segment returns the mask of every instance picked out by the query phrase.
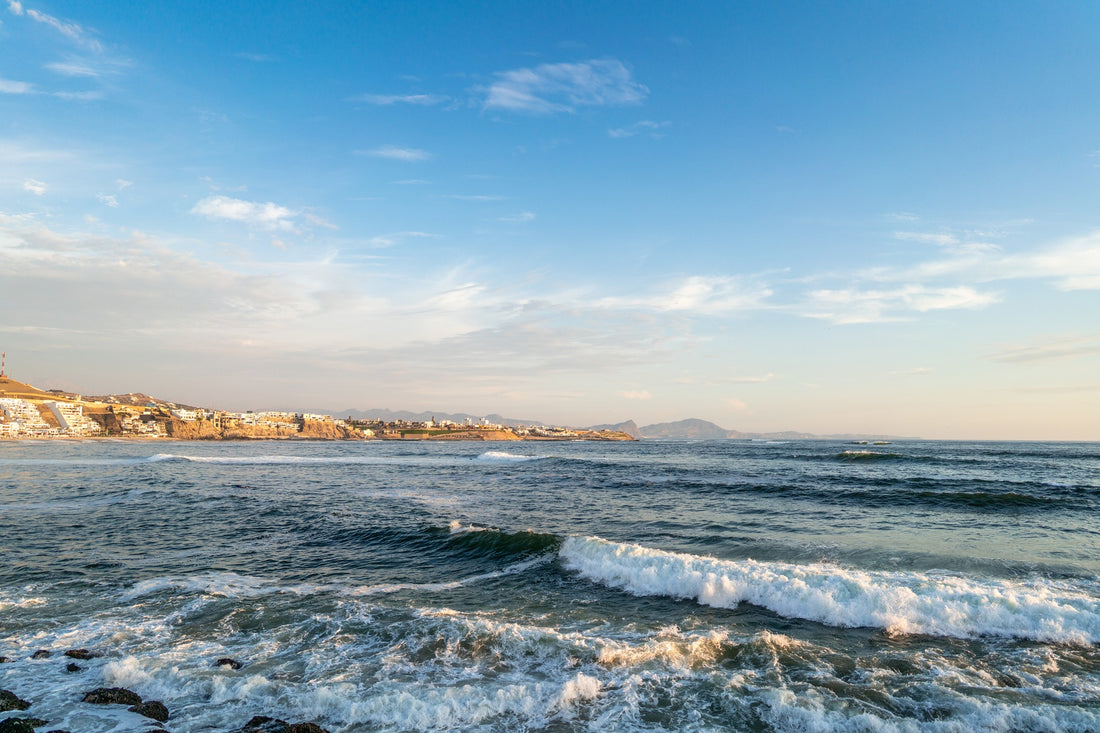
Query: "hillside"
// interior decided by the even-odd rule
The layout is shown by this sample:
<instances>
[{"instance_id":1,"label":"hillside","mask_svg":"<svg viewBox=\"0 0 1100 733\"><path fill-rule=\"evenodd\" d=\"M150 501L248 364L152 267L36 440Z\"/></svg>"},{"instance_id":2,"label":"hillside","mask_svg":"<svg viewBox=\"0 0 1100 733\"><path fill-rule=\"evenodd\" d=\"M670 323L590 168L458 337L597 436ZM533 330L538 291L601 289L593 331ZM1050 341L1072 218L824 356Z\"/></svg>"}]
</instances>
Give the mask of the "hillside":
<instances>
[{"instance_id":1,"label":"hillside","mask_svg":"<svg viewBox=\"0 0 1100 733\"><path fill-rule=\"evenodd\" d=\"M876 434L817 434L794 431L756 433L728 430L708 421L697 419L687 419L681 421L661 423L644 426L639 429L640 436L644 439L687 440L748 439L763 440L896 440L915 439L910 437Z\"/></svg>"},{"instance_id":2,"label":"hillside","mask_svg":"<svg viewBox=\"0 0 1100 733\"><path fill-rule=\"evenodd\" d=\"M624 433L637 440L643 437L636 423L632 420L628 420L624 422L615 424L606 424L590 426L587 430L600 431L604 430Z\"/></svg>"},{"instance_id":3,"label":"hillside","mask_svg":"<svg viewBox=\"0 0 1100 733\"><path fill-rule=\"evenodd\" d=\"M678 421L654 424L641 427L639 431L643 438L656 439L689 439L694 440L723 439L741 436L735 431L729 431L711 422L700 419L687 419Z\"/></svg>"}]
</instances>

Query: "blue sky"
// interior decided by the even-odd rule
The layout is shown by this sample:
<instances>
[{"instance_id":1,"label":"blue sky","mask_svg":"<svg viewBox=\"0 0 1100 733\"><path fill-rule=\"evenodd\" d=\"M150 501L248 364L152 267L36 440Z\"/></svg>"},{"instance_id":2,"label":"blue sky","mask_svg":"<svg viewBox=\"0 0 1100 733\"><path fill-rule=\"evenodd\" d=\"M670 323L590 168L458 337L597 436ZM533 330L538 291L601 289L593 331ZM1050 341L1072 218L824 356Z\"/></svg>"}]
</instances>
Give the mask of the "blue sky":
<instances>
[{"instance_id":1,"label":"blue sky","mask_svg":"<svg viewBox=\"0 0 1100 733\"><path fill-rule=\"evenodd\" d=\"M947 438L1100 439L1100 6L1088 3L281 3L92 3L2 0L0 33L0 339L14 377L90 393L142 391L183 402L230 408L388 408L491 413L572 424L699 417L745 431L877 432Z\"/></svg>"}]
</instances>

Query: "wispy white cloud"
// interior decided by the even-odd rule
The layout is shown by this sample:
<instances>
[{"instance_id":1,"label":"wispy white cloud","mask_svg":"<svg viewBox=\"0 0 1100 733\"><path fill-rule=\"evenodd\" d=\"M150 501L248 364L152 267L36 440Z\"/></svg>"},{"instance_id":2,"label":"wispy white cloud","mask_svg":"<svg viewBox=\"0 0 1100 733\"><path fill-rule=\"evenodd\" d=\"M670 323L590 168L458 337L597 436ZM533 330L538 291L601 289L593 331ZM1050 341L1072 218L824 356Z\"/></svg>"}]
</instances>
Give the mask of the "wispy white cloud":
<instances>
[{"instance_id":1,"label":"wispy white cloud","mask_svg":"<svg viewBox=\"0 0 1100 733\"><path fill-rule=\"evenodd\" d=\"M393 246L406 239L429 238L434 238L436 235L420 231L401 231L372 237L368 242L371 246L378 247L388 247Z\"/></svg>"},{"instance_id":2,"label":"wispy white cloud","mask_svg":"<svg viewBox=\"0 0 1100 733\"><path fill-rule=\"evenodd\" d=\"M741 412L745 412L749 411L749 405L742 400L737 398L727 398L724 402L727 407L735 411Z\"/></svg>"},{"instance_id":3,"label":"wispy white cloud","mask_svg":"<svg viewBox=\"0 0 1100 733\"><path fill-rule=\"evenodd\" d=\"M214 219L238 221L257 228L291 231L295 228L293 219L298 213L288 208L271 202L262 203L232 198L220 195L203 198L191 209L191 213Z\"/></svg>"},{"instance_id":4,"label":"wispy white cloud","mask_svg":"<svg viewBox=\"0 0 1100 733\"><path fill-rule=\"evenodd\" d=\"M64 91L51 93L54 96L63 99L75 101L93 101L101 99L105 96L103 92L96 90L88 90L90 91L70 92Z\"/></svg>"},{"instance_id":5,"label":"wispy white cloud","mask_svg":"<svg viewBox=\"0 0 1100 733\"><path fill-rule=\"evenodd\" d=\"M412 162L418 162L427 160L433 157L431 153L422 149L410 148L406 148L390 145L385 145L369 150L358 150L354 152L358 155L362 155L379 158Z\"/></svg>"},{"instance_id":6,"label":"wispy white cloud","mask_svg":"<svg viewBox=\"0 0 1100 733\"><path fill-rule=\"evenodd\" d=\"M484 202L501 201L506 199L506 197L498 195L482 195L448 194L443 196L446 198L467 201Z\"/></svg>"},{"instance_id":7,"label":"wispy white cloud","mask_svg":"<svg viewBox=\"0 0 1100 733\"><path fill-rule=\"evenodd\" d=\"M910 312L922 313L937 310L981 308L999 301L999 296L995 293L981 292L970 286L933 287L923 285L911 284L890 290L850 288L842 289L822 289L808 293L808 302L801 310L802 315L831 321L840 324L866 323L897 320Z\"/></svg>"},{"instance_id":8,"label":"wispy white cloud","mask_svg":"<svg viewBox=\"0 0 1100 733\"><path fill-rule=\"evenodd\" d=\"M119 191L124 190L132 186L134 182L119 178L115 182L115 183Z\"/></svg>"},{"instance_id":9,"label":"wispy white cloud","mask_svg":"<svg viewBox=\"0 0 1100 733\"><path fill-rule=\"evenodd\" d=\"M608 129L609 136L613 138L626 138L635 136L641 134L645 134L654 139L659 139L665 136L662 130L672 125L669 121L657 122L649 120L642 120L626 127Z\"/></svg>"},{"instance_id":10,"label":"wispy white cloud","mask_svg":"<svg viewBox=\"0 0 1100 733\"><path fill-rule=\"evenodd\" d=\"M1007 253L996 247L974 248L963 246L949 249L949 256L902 268L877 268L858 273L858 278L880 282L934 282L950 278L971 283L987 283L999 281L1031 279L1052 280L1057 288L1063 290L1085 290L1100 289L1100 230L1084 236L1067 239L1029 251Z\"/></svg>"},{"instance_id":11,"label":"wispy white cloud","mask_svg":"<svg viewBox=\"0 0 1100 733\"><path fill-rule=\"evenodd\" d=\"M26 9L26 15L38 22L52 27L71 40L79 45L97 53L102 53L104 46L96 39L82 26L75 22L62 20L54 16L32 9ZM20 15L23 13L15 13Z\"/></svg>"},{"instance_id":12,"label":"wispy white cloud","mask_svg":"<svg viewBox=\"0 0 1100 733\"><path fill-rule=\"evenodd\" d=\"M0 79L0 93L7 94L32 94L36 93L34 86L30 83L10 80Z\"/></svg>"},{"instance_id":13,"label":"wispy white cloud","mask_svg":"<svg viewBox=\"0 0 1100 733\"><path fill-rule=\"evenodd\" d=\"M119 205L119 203L116 196L112 194L106 194L100 193L96 195L98 200L105 205L116 209Z\"/></svg>"},{"instance_id":14,"label":"wispy white cloud","mask_svg":"<svg viewBox=\"0 0 1100 733\"><path fill-rule=\"evenodd\" d=\"M727 380L722 380L733 383L748 384L752 384L763 383L771 381L774 377L774 373L766 373L768 374L757 376L733 377Z\"/></svg>"},{"instance_id":15,"label":"wispy white cloud","mask_svg":"<svg viewBox=\"0 0 1100 733\"><path fill-rule=\"evenodd\" d=\"M483 108L539 114L570 112L581 106L615 106L640 104L649 93L647 88L633 79L630 70L620 61L613 59L596 59L577 63L543 64L533 68L524 68L497 73L497 79L487 90Z\"/></svg>"},{"instance_id":16,"label":"wispy white cloud","mask_svg":"<svg viewBox=\"0 0 1100 733\"><path fill-rule=\"evenodd\" d=\"M24 9L21 3L17 0L9 0L8 5L9 10L12 14L20 16L24 15Z\"/></svg>"},{"instance_id":17,"label":"wispy white cloud","mask_svg":"<svg viewBox=\"0 0 1100 733\"><path fill-rule=\"evenodd\" d=\"M22 185L23 189L36 195L37 196L43 196L47 191L48 187L46 183L35 179L26 179Z\"/></svg>"},{"instance_id":18,"label":"wispy white cloud","mask_svg":"<svg viewBox=\"0 0 1100 733\"><path fill-rule=\"evenodd\" d=\"M239 52L235 54L235 56L242 59L258 63L268 63L276 61L276 57L268 54L243 52Z\"/></svg>"},{"instance_id":19,"label":"wispy white cloud","mask_svg":"<svg viewBox=\"0 0 1100 733\"><path fill-rule=\"evenodd\" d=\"M500 217L499 220L504 222L525 223L533 221L537 218L535 212L525 211L517 214Z\"/></svg>"},{"instance_id":20,"label":"wispy white cloud","mask_svg":"<svg viewBox=\"0 0 1100 733\"><path fill-rule=\"evenodd\" d=\"M1100 334L1071 335L1052 337L1039 344L1033 344L1010 346L989 355L985 358L995 361L1009 363L1028 363L1045 362L1100 355Z\"/></svg>"},{"instance_id":21,"label":"wispy white cloud","mask_svg":"<svg viewBox=\"0 0 1100 733\"><path fill-rule=\"evenodd\" d=\"M959 241L955 235L944 233L930 233L903 231L894 232L894 238L900 240L913 241L941 246L956 245Z\"/></svg>"},{"instance_id":22,"label":"wispy white cloud","mask_svg":"<svg viewBox=\"0 0 1100 733\"><path fill-rule=\"evenodd\" d=\"M1001 250L998 245L985 241L979 241L974 237L985 238L1000 235L995 232L967 232L965 236L947 232L930 232L898 231L893 234L894 239L905 241L910 241L938 246L943 249L962 254L970 254L994 252Z\"/></svg>"},{"instance_id":23,"label":"wispy white cloud","mask_svg":"<svg viewBox=\"0 0 1100 733\"><path fill-rule=\"evenodd\" d=\"M766 301L773 293L771 287L756 277L725 276L689 276L668 285L654 294L606 297L595 301L595 306L602 309L623 310L637 310L661 313L681 313L687 315L717 315L743 311L762 309L768 307Z\"/></svg>"},{"instance_id":24,"label":"wispy white cloud","mask_svg":"<svg viewBox=\"0 0 1100 733\"><path fill-rule=\"evenodd\" d=\"M650 400L652 396L650 392L646 390L625 390L619 392L620 396L629 400Z\"/></svg>"},{"instance_id":25,"label":"wispy white cloud","mask_svg":"<svg viewBox=\"0 0 1100 733\"><path fill-rule=\"evenodd\" d=\"M420 106L432 106L442 104L451 100L448 96L433 94L393 94L389 95L377 94L362 94L350 98L349 101L362 102L382 106L389 106L397 104L402 104Z\"/></svg>"},{"instance_id":26,"label":"wispy white cloud","mask_svg":"<svg viewBox=\"0 0 1100 733\"><path fill-rule=\"evenodd\" d=\"M84 77L97 78L102 76L102 70L80 62L56 62L54 63L46 64L45 68L55 72L64 76L75 77Z\"/></svg>"}]
</instances>

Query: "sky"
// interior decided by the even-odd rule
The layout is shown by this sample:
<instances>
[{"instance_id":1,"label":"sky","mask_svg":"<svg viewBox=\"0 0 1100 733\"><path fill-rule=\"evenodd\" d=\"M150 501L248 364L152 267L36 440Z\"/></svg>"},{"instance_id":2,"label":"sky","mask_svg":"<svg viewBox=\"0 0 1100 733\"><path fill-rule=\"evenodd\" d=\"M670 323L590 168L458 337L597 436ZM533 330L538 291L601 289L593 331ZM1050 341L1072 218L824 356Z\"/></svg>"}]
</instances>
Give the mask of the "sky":
<instances>
[{"instance_id":1,"label":"sky","mask_svg":"<svg viewBox=\"0 0 1100 733\"><path fill-rule=\"evenodd\" d=\"M575 426L634 420L640 425L696 417L738 430L881 433L929 438L1100 440L1100 4L1064 2L397 2L343 3L0 0L0 339L12 378L90 394L143 392L177 402L229 409L401 409L490 414Z\"/></svg>"}]
</instances>

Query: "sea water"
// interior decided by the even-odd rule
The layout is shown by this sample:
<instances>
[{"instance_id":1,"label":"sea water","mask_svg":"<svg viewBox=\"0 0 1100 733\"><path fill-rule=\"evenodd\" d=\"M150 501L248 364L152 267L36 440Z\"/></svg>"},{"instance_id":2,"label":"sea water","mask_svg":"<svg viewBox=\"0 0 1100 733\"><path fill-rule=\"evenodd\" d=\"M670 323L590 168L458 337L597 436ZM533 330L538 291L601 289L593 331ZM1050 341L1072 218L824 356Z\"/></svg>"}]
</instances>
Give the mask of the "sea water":
<instances>
[{"instance_id":1,"label":"sea water","mask_svg":"<svg viewBox=\"0 0 1100 733\"><path fill-rule=\"evenodd\" d=\"M93 732L139 730L151 722L121 708L79 702L90 688L118 686L166 703L171 731L231 731L256 714L318 723L331 731L1099 731L1100 715L1100 444L899 442L881 447L821 441L577 443L70 442L0 442L0 656L0 685L34 704L26 714L50 721L45 728ZM103 654L69 673L62 652L74 647ZM215 666L227 656L243 667Z\"/></svg>"}]
</instances>

